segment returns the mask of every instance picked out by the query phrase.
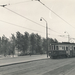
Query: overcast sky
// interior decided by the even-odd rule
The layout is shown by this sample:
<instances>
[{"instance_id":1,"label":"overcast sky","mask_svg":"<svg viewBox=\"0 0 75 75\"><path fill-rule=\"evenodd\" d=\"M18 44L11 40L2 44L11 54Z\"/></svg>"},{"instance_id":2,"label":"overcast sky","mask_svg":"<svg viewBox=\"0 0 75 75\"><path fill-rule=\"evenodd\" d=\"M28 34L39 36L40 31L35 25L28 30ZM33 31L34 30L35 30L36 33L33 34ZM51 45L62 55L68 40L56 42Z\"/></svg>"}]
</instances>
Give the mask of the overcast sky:
<instances>
[{"instance_id":1,"label":"overcast sky","mask_svg":"<svg viewBox=\"0 0 75 75\"><path fill-rule=\"evenodd\" d=\"M56 15L44 6L39 2L34 0L33 1L31 0L0 0L0 5L4 4L8 4L9 5L5 7L23 16L44 26L46 26L46 22L44 20L40 21L41 16L42 17L46 20L48 24L48 28L50 28L56 31L57 32L51 31L53 30L48 30L49 35L50 33L49 37L51 38L55 38L59 41L68 41L68 38L66 37L66 38L64 37L60 37L57 35L64 35L66 36L69 34L71 36L69 37L75 38L75 0L41 0L41 2L42 2L51 9L57 14L61 17L66 21L69 23L69 24L68 24L61 19ZM0 36L4 35L3 34L7 37L10 37L12 32L14 35L17 31L21 31L19 32L24 33L26 31L30 33L37 33L43 37L46 37L46 32L44 27L40 26L39 25L32 22L12 12L2 7L0 7ZM15 24L21 26L29 28L34 30L38 30L37 31L33 31L23 28L17 26L13 26L13 25L2 22L3 21L4 21ZM66 30L68 33L64 33ZM68 25L71 24L73 26ZM75 43L75 40L71 40L74 41ZM36 32L39 31L41 32Z\"/></svg>"}]
</instances>

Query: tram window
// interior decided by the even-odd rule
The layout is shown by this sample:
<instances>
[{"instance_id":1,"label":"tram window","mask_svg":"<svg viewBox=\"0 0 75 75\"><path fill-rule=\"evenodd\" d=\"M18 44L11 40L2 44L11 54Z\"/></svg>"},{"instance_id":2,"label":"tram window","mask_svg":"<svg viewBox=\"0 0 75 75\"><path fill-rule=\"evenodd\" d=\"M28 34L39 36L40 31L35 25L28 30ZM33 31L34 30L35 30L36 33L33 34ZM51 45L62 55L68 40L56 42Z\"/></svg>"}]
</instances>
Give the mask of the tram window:
<instances>
[{"instance_id":1,"label":"tram window","mask_svg":"<svg viewBox=\"0 0 75 75\"><path fill-rule=\"evenodd\" d=\"M54 46L54 51L55 49L55 44Z\"/></svg>"},{"instance_id":2,"label":"tram window","mask_svg":"<svg viewBox=\"0 0 75 75\"><path fill-rule=\"evenodd\" d=\"M64 49L64 47L61 48Z\"/></svg>"},{"instance_id":3,"label":"tram window","mask_svg":"<svg viewBox=\"0 0 75 75\"><path fill-rule=\"evenodd\" d=\"M51 51L51 47L50 45L50 49Z\"/></svg>"},{"instance_id":4,"label":"tram window","mask_svg":"<svg viewBox=\"0 0 75 75\"><path fill-rule=\"evenodd\" d=\"M56 46L56 50L58 50L58 46Z\"/></svg>"},{"instance_id":5,"label":"tram window","mask_svg":"<svg viewBox=\"0 0 75 75\"><path fill-rule=\"evenodd\" d=\"M63 45L62 49L65 50L65 47Z\"/></svg>"},{"instance_id":6,"label":"tram window","mask_svg":"<svg viewBox=\"0 0 75 75\"><path fill-rule=\"evenodd\" d=\"M75 46L74 49L75 51Z\"/></svg>"},{"instance_id":7,"label":"tram window","mask_svg":"<svg viewBox=\"0 0 75 75\"><path fill-rule=\"evenodd\" d=\"M68 47L66 47L66 50L68 50Z\"/></svg>"},{"instance_id":8,"label":"tram window","mask_svg":"<svg viewBox=\"0 0 75 75\"><path fill-rule=\"evenodd\" d=\"M52 45L52 49L53 51L53 47Z\"/></svg>"}]
</instances>

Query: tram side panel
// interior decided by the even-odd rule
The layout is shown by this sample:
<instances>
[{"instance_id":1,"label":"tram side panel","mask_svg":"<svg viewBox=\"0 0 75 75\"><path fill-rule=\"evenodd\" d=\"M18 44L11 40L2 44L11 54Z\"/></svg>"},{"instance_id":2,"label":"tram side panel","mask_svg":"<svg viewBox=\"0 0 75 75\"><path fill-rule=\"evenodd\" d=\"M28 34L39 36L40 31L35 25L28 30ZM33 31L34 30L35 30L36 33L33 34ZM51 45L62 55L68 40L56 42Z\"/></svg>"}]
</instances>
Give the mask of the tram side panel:
<instances>
[{"instance_id":1,"label":"tram side panel","mask_svg":"<svg viewBox=\"0 0 75 75\"><path fill-rule=\"evenodd\" d=\"M73 50L73 57L75 57L75 50Z\"/></svg>"},{"instance_id":2,"label":"tram side panel","mask_svg":"<svg viewBox=\"0 0 75 75\"><path fill-rule=\"evenodd\" d=\"M56 51L50 51L49 55L51 59L52 58L63 58L67 57L66 51L62 50L63 51L59 50L54 50Z\"/></svg>"}]
</instances>

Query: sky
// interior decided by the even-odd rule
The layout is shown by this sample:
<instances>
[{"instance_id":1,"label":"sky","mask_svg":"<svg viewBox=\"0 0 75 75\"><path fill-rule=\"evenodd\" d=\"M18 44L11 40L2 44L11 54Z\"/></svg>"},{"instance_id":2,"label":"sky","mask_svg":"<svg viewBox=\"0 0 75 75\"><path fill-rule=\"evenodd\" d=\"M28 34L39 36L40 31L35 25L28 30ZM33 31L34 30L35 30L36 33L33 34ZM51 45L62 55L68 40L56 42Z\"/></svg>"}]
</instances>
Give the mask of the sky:
<instances>
[{"instance_id":1,"label":"sky","mask_svg":"<svg viewBox=\"0 0 75 75\"><path fill-rule=\"evenodd\" d=\"M18 31L22 33L23 35L26 31L30 33L30 34L33 33L37 33L43 37L46 37L46 23L44 20L40 21L41 16L42 17L47 21L48 27L49 28L51 29L48 29L48 35L49 33L48 37L52 38L56 38L59 42L66 42L68 41L68 37L67 35L71 36L69 37L71 38L75 38L75 0L41 0L42 4L43 3L48 7L47 9L44 5L42 5L39 1L33 0L0 0L0 5L4 5L7 4L6 8L0 7L0 36L3 36L4 35L9 38L11 35L11 33L15 35L16 35L17 30ZM6 9L7 8L23 16L23 17L20 16ZM71 39L70 42L75 42L75 40ZM33 21L39 23L37 24L30 21L31 20ZM58 15L61 17L60 19L57 15ZM64 22L61 18L62 18L65 20ZM51 11L48 9L49 8L53 11ZM11 25L14 24L18 26ZM9 23L13 23L11 24L7 24ZM63 32L67 31L66 32L66 33ZM8 23L4 23L7 22L8 22ZM62 37L59 36L61 35ZM31 19L29 20L27 19ZM43 27L44 25L45 27ZM57 14L54 14L55 13ZM67 22L69 23L66 23ZM41 25L43 26L40 26ZM19 27L20 26L22 27ZM30 29L27 29L28 28ZM35 31L32 31L33 30Z\"/></svg>"}]
</instances>

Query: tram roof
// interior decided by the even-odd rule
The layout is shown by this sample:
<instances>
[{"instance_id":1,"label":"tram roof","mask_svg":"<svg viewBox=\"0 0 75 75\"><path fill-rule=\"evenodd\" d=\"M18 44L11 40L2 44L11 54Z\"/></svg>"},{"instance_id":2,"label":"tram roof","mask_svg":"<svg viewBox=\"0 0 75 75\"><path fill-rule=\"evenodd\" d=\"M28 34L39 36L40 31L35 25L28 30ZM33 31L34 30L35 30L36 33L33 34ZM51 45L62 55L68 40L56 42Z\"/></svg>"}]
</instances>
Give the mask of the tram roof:
<instances>
[{"instance_id":1,"label":"tram roof","mask_svg":"<svg viewBox=\"0 0 75 75\"><path fill-rule=\"evenodd\" d=\"M75 43L66 42L63 42L59 43L52 43L49 45L75 45Z\"/></svg>"}]
</instances>

